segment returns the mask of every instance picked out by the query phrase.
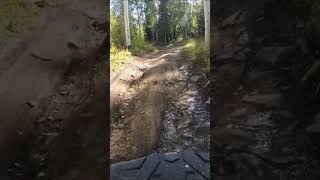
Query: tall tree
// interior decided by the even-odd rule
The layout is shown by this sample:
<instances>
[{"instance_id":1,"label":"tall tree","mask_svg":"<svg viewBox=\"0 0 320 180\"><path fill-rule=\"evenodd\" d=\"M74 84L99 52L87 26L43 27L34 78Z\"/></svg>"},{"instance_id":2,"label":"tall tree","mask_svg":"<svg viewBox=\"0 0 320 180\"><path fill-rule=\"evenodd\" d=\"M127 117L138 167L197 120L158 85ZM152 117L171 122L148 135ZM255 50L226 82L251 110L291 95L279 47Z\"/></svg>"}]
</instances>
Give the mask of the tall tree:
<instances>
[{"instance_id":1,"label":"tall tree","mask_svg":"<svg viewBox=\"0 0 320 180\"><path fill-rule=\"evenodd\" d=\"M154 0L145 0L146 5L145 9L145 13L146 25L145 23L146 38L148 41L152 41L155 40L155 32L157 20L157 11L156 7L155 2Z\"/></svg>"},{"instance_id":2,"label":"tall tree","mask_svg":"<svg viewBox=\"0 0 320 180\"><path fill-rule=\"evenodd\" d=\"M160 0L159 9L159 24L158 22L159 30L159 40L164 44L166 44L168 39L168 33L169 23L168 18L168 0Z\"/></svg>"},{"instance_id":3,"label":"tall tree","mask_svg":"<svg viewBox=\"0 0 320 180\"><path fill-rule=\"evenodd\" d=\"M126 46L129 47L131 46L131 41L129 25L129 19L128 4L128 0L124 0L124 16L125 32L126 42Z\"/></svg>"},{"instance_id":4,"label":"tall tree","mask_svg":"<svg viewBox=\"0 0 320 180\"><path fill-rule=\"evenodd\" d=\"M205 44L207 49L211 48L210 47L210 0L204 0L204 7L205 23Z\"/></svg>"}]
</instances>

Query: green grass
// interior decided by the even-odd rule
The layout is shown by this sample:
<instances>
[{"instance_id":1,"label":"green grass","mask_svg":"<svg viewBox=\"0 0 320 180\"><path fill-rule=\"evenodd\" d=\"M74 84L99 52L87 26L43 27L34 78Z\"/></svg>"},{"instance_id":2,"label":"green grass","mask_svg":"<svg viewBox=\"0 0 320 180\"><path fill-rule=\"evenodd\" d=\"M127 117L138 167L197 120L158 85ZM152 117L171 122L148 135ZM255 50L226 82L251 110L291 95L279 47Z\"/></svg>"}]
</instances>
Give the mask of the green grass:
<instances>
[{"instance_id":1,"label":"green grass","mask_svg":"<svg viewBox=\"0 0 320 180\"><path fill-rule=\"evenodd\" d=\"M210 70L210 59L209 50L205 48L204 40L200 39L191 39L187 41L186 46L186 50L187 54L189 57L191 62L195 65L201 68L206 72L209 72Z\"/></svg>"},{"instance_id":2,"label":"green grass","mask_svg":"<svg viewBox=\"0 0 320 180\"><path fill-rule=\"evenodd\" d=\"M117 49L116 47L112 47L110 50L110 68L112 72L119 70L124 64L128 63L131 56L131 52L125 49Z\"/></svg>"}]
</instances>

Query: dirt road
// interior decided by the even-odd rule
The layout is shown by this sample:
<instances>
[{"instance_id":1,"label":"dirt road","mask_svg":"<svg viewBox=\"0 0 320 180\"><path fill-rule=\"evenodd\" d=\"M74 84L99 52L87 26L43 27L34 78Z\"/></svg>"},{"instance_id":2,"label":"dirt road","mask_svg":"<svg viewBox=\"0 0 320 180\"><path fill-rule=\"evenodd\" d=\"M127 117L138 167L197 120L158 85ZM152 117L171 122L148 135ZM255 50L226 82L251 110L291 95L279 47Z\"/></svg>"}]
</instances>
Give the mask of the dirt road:
<instances>
[{"instance_id":1,"label":"dirt road","mask_svg":"<svg viewBox=\"0 0 320 180\"><path fill-rule=\"evenodd\" d=\"M111 75L111 105L111 143L110 145L112 162L133 159L149 154L154 151L163 152L174 152L186 149L200 149L203 151L209 151L209 137L210 123L209 118L207 93L203 88L204 77L202 73L191 65L184 51L184 45L172 48L162 48L157 52L139 58L135 57L122 71Z\"/></svg>"}]
</instances>

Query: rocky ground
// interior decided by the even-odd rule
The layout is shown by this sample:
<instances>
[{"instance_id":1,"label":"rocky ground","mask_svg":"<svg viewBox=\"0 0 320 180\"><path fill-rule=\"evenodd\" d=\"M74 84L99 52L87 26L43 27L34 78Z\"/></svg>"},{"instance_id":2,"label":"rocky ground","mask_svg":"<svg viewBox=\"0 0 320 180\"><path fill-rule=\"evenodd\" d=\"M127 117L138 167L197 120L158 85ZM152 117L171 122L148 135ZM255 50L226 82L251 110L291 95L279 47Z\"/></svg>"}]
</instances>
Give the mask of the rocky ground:
<instances>
[{"instance_id":1,"label":"rocky ground","mask_svg":"<svg viewBox=\"0 0 320 180\"><path fill-rule=\"evenodd\" d=\"M179 46L172 48L162 48L157 52L145 56L140 58L134 58L128 66L122 71L115 74L111 74L111 90L111 112L112 117L111 126L111 158L112 162L135 159L149 154L153 152L175 152L187 149L194 149L208 152L210 149L209 131L210 127L208 107L209 103L206 90L202 87L205 83L205 75L197 69L192 67L185 53L184 46Z\"/></svg>"},{"instance_id":2,"label":"rocky ground","mask_svg":"<svg viewBox=\"0 0 320 180\"><path fill-rule=\"evenodd\" d=\"M314 78L317 73L317 67L314 53L308 44L305 34L306 24L305 8L299 2L271 1L258 2L248 0L241 3L230 1L216 3L215 20L213 35L214 39L213 72L214 96L213 101L214 121L213 125L214 173L215 179L300 179L319 179L319 148L314 139L319 133L318 119L318 91L317 84Z\"/></svg>"}]
</instances>

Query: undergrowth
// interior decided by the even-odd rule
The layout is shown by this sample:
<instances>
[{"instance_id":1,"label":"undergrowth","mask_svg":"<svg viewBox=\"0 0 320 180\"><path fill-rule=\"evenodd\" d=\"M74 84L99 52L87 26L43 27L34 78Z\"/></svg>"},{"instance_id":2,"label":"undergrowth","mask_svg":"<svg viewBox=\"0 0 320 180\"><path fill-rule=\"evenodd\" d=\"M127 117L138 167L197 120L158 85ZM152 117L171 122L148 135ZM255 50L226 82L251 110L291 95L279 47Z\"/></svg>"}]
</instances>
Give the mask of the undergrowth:
<instances>
[{"instance_id":1,"label":"undergrowth","mask_svg":"<svg viewBox=\"0 0 320 180\"><path fill-rule=\"evenodd\" d=\"M140 56L144 54L150 53L154 51L155 49L156 51L156 49L152 43L146 41L141 37L139 36L135 38L132 41L132 48L131 50L133 55Z\"/></svg>"},{"instance_id":2,"label":"undergrowth","mask_svg":"<svg viewBox=\"0 0 320 180\"><path fill-rule=\"evenodd\" d=\"M116 71L120 69L122 65L127 64L131 56L131 52L129 50L125 49L119 49L114 46L111 46L110 53L110 68L112 72Z\"/></svg>"},{"instance_id":3,"label":"undergrowth","mask_svg":"<svg viewBox=\"0 0 320 180\"><path fill-rule=\"evenodd\" d=\"M207 73L210 71L210 63L209 50L207 49L206 48L203 40L201 39L191 39L187 41L186 47L186 51L192 63L193 64L201 68Z\"/></svg>"}]
</instances>

